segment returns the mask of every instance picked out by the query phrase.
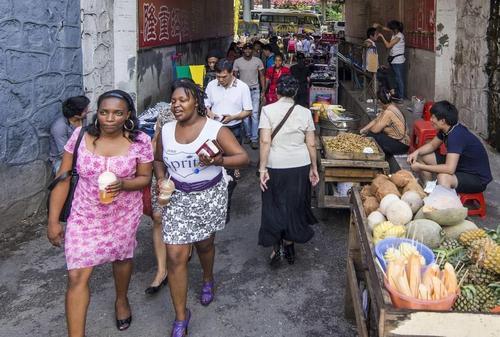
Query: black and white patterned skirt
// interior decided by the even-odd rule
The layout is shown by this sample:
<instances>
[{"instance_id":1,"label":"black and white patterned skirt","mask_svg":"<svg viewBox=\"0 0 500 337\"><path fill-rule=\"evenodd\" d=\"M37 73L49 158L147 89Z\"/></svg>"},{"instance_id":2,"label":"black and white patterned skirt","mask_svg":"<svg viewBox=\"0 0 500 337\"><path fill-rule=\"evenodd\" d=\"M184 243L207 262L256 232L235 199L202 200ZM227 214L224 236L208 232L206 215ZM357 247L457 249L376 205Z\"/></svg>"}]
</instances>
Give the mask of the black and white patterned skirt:
<instances>
[{"instance_id":1,"label":"black and white patterned skirt","mask_svg":"<svg viewBox=\"0 0 500 337\"><path fill-rule=\"evenodd\" d=\"M227 184L223 178L218 184L204 191L187 193L177 190L173 193L169 204L163 208L163 239L166 244L185 244L197 242L207 239L215 232L225 228L228 197Z\"/></svg>"}]
</instances>

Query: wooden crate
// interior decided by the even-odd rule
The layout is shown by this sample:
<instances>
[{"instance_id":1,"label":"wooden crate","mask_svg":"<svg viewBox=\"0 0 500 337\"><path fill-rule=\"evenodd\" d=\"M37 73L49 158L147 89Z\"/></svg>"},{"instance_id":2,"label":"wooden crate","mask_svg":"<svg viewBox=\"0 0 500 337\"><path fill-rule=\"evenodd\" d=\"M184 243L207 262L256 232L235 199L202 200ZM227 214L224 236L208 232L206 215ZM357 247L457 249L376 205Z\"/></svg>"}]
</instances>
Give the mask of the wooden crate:
<instances>
[{"instance_id":1,"label":"wooden crate","mask_svg":"<svg viewBox=\"0 0 500 337\"><path fill-rule=\"evenodd\" d=\"M338 197L326 194L326 183L350 182L359 183L368 183L372 181L377 174L387 174L389 169L389 164L385 161L345 160L337 159L328 159L320 158L318 161L318 167L320 179L317 188L317 206L320 208L350 208L350 197Z\"/></svg>"},{"instance_id":2,"label":"wooden crate","mask_svg":"<svg viewBox=\"0 0 500 337\"><path fill-rule=\"evenodd\" d=\"M347 265L347 281L345 301L345 315L356 320L358 335L362 337L423 336L475 337L500 336L500 314L483 313L424 311L401 309L397 309L392 306L390 298L383 285L383 276L375 264L375 259L371 237L359 190L354 188L351 197L352 207L348 242ZM363 310L359 285L359 281L363 281L366 285L369 301L369 309L367 315Z\"/></svg>"},{"instance_id":3,"label":"wooden crate","mask_svg":"<svg viewBox=\"0 0 500 337\"><path fill-rule=\"evenodd\" d=\"M321 139L323 147L325 151L325 157L328 159L352 160L369 161L385 161L385 154L377 142L373 138L367 137L377 146L378 153L361 153L332 151L325 144L327 140L334 138L330 136L322 136Z\"/></svg>"}]
</instances>

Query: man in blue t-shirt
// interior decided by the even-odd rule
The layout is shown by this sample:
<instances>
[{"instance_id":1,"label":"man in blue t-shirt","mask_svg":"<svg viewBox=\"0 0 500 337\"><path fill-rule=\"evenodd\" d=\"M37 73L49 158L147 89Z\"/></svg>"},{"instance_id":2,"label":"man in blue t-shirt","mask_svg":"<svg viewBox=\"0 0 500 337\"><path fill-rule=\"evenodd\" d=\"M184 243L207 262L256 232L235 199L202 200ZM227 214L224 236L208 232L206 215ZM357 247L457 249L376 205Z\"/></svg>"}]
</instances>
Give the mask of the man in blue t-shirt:
<instances>
[{"instance_id":1,"label":"man in blue t-shirt","mask_svg":"<svg viewBox=\"0 0 500 337\"><path fill-rule=\"evenodd\" d=\"M483 192L492 178L488 157L485 149L480 140L463 125L458 122L458 112L455 106L447 101L441 101L434 104L431 109L431 122L438 131L437 136L430 142L421 147L407 157L413 171L422 172L423 178L427 181L432 179L432 174L437 174L437 183L448 188L453 188L462 193L476 193ZM447 149L447 155L442 155L436 152L444 141Z\"/></svg>"}]
</instances>

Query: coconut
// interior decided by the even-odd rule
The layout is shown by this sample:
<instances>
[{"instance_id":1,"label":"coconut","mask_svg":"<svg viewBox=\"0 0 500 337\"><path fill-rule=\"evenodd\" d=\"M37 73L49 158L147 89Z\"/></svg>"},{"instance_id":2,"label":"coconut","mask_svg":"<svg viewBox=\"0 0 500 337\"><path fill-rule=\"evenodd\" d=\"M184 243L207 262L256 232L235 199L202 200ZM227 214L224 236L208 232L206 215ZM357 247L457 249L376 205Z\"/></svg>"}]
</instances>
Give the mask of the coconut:
<instances>
[{"instance_id":1,"label":"coconut","mask_svg":"<svg viewBox=\"0 0 500 337\"><path fill-rule=\"evenodd\" d=\"M401 198L401 200L405 202L409 205L412 210L413 214L417 213L418 210L422 207L424 203L422 199L419 194L415 191L406 191Z\"/></svg>"},{"instance_id":2,"label":"coconut","mask_svg":"<svg viewBox=\"0 0 500 337\"><path fill-rule=\"evenodd\" d=\"M391 203L395 202L400 200L398 196L394 194L387 194L381 201L379 207L380 212L385 215L388 207Z\"/></svg>"},{"instance_id":3,"label":"coconut","mask_svg":"<svg viewBox=\"0 0 500 337\"><path fill-rule=\"evenodd\" d=\"M373 231L373 228L377 225L385 221L386 221L386 219L384 215L381 212L377 211L372 211L367 218L368 224L371 230Z\"/></svg>"},{"instance_id":4,"label":"coconut","mask_svg":"<svg viewBox=\"0 0 500 337\"><path fill-rule=\"evenodd\" d=\"M386 216L388 220L395 225L405 225L413 219L413 213L410 207L406 202L399 200L392 202L387 208Z\"/></svg>"}]
</instances>

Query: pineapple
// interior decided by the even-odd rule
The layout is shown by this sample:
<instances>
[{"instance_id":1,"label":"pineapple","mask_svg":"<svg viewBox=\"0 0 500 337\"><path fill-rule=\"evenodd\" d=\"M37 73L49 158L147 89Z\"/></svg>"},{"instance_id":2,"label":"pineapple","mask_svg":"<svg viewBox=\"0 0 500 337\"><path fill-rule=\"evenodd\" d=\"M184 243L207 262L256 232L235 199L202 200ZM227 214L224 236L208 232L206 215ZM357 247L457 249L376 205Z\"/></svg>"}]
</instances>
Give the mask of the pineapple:
<instances>
[{"instance_id":1,"label":"pineapple","mask_svg":"<svg viewBox=\"0 0 500 337\"><path fill-rule=\"evenodd\" d=\"M495 248L497 245L489 236L473 241L469 246L469 251L471 259L476 262L484 260L484 259L489 251Z\"/></svg>"},{"instance_id":2,"label":"pineapple","mask_svg":"<svg viewBox=\"0 0 500 337\"><path fill-rule=\"evenodd\" d=\"M442 241L440 246L439 249L450 250L462 247L462 246L458 240L454 239L446 239Z\"/></svg>"},{"instance_id":3,"label":"pineapple","mask_svg":"<svg viewBox=\"0 0 500 337\"><path fill-rule=\"evenodd\" d=\"M465 246L469 246L473 241L486 237L487 235L486 231L482 229L476 229L472 230L466 231L461 234L460 233L459 239L458 239L461 244Z\"/></svg>"},{"instance_id":4,"label":"pineapple","mask_svg":"<svg viewBox=\"0 0 500 337\"><path fill-rule=\"evenodd\" d=\"M496 245L495 247L486 252L483 265L485 269L500 274L500 246Z\"/></svg>"},{"instance_id":5,"label":"pineapple","mask_svg":"<svg viewBox=\"0 0 500 337\"><path fill-rule=\"evenodd\" d=\"M453 311L457 311L478 312L480 309L480 305L479 301L477 297L477 292L476 288L472 285L466 285L461 287L461 294L457 299L453 306Z\"/></svg>"},{"instance_id":6,"label":"pineapple","mask_svg":"<svg viewBox=\"0 0 500 337\"><path fill-rule=\"evenodd\" d=\"M495 291L491 288L487 286L483 285L475 286L476 290L476 297L479 303L480 311L484 311L489 312L492 308L496 306L496 300Z\"/></svg>"},{"instance_id":7,"label":"pineapple","mask_svg":"<svg viewBox=\"0 0 500 337\"><path fill-rule=\"evenodd\" d=\"M475 285L488 285L491 283L495 282L500 276L487 270L482 268L477 265L473 265L468 268L469 270L465 281L468 283L471 283Z\"/></svg>"}]
</instances>

